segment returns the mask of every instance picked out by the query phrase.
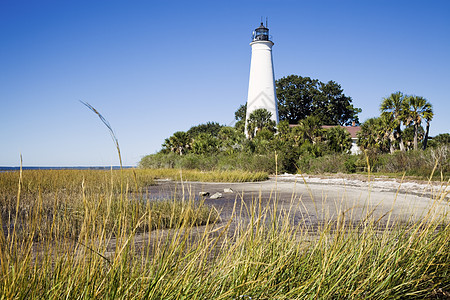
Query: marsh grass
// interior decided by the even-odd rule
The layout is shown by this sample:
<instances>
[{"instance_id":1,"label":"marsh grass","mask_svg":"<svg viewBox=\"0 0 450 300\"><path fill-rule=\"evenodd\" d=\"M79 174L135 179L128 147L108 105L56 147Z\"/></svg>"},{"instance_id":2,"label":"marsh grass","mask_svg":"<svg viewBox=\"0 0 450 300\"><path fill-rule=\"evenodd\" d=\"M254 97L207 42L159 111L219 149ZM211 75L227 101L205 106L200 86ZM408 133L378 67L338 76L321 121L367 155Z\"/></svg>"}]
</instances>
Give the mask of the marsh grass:
<instances>
[{"instance_id":1,"label":"marsh grass","mask_svg":"<svg viewBox=\"0 0 450 300\"><path fill-rule=\"evenodd\" d=\"M149 202L143 186L151 181L137 170L130 170L129 174L124 171L125 192L134 184L134 192L126 192L122 198L117 188L118 176L113 172L94 171L100 175L67 175L61 184L53 172L18 174L15 192L2 188L2 230L0 234L0 298L55 299L65 298L190 299L369 299L445 297L450 292L450 228L447 215L434 209L439 205L448 205L444 196L434 195L432 208L419 221L403 223L387 214L382 221L369 217L357 222L345 211L340 212L337 219L331 218L313 229L304 224L294 225L293 218L296 202L287 210L278 208L276 192L266 206L261 206L261 199L257 197L250 203L241 202L240 207L236 205L231 218L218 223L217 212L191 196L183 199ZM30 176L34 179L18 193L19 181L22 188ZM169 176L160 172L155 178ZM190 177L183 171L183 178Z\"/></svg>"},{"instance_id":2,"label":"marsh grass","mask_svg":"<svg viewBox=\"0 0 450 300\"><path fill-rule=\"evenodd\" d=\"M182 171L175 169L141 169L141 173L150 174L155 178L168 178L174 180L198 181L205 182L250 182L263 181L269 179L268 173L264 172L252 172L236 170L237 171L210 171L188 170L182 170Z\"/></svg>"},{"instance_id":3,"label":"marsh grass","mask_svg":"<svg viewBox=\"0 0 450 300\"><path fill-rule=\"evenodd\" d=\"M178 180L221 181L249 181L267 178L267 174L222 173L206 173L194 171L176 173L166 170L134 170L126 171L122 169L119 174L112 172L32 172L0 173L1 202L0 235L0 299L113 299L117 298L138 299L373 299L450 297L450 227L446 210L436 212L436 207L445 203L445 190L432 199L433 205L421 220L406 225L387 214L384 225L369 214L354 226L349 224L355 223L348 211L339 212L337 220L331 218L313 230L302 224L297 226L293 222L294 201L288 209L279 209L276 190L267 205L262 206L261 196L248 203L241 201L240 208L235 204L231 218L220 223L217 212L192 196L153 202L147 201L145 188L153 179L166 177ZM110 131L121 159L119 145L112 128L99 112L87 103L82 103L97 114ZM380 231L380 224L386 229Z\"/></svg>"}]
</instances>

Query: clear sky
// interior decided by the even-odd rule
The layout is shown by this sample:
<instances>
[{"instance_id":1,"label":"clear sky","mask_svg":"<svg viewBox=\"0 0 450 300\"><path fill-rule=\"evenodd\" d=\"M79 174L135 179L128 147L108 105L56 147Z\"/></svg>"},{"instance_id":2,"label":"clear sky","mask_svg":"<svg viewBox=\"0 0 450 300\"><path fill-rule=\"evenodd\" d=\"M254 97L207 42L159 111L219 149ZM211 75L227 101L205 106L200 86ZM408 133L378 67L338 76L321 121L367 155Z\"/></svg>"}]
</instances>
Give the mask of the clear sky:
<instances>
[{"instance_id":1,"label":"clear sky","mask_svg":"<svg viewBox=\"0 0 450 300\"><path fill-rule=\"evenodd\" d=\"M354 105L361 108L360 120L378 116L381 99L396 91L425 97L433 104L435 116L431 124L431 135L450 132L450 1L379 0L375 1L284 1L278 0L240 1L120 1L0 0L0 166L17 166L22 153L24 166L72 166L119 165L114 144L106 128L96 115L78 101L88 102L104 115L116 132L125 165L136 165L142 156L158 151L165 138L180 130L184 131L195 125L212 121L227 125L233 122L235 110L246 101L251 52L250 43L252 31L258 26L262 16L269 18L269 29L274 41L273 56L276 79L292 74L312 77L324 82L333 80L341 84L345 94L352 97Z\"/></svg>"}]
</instances>

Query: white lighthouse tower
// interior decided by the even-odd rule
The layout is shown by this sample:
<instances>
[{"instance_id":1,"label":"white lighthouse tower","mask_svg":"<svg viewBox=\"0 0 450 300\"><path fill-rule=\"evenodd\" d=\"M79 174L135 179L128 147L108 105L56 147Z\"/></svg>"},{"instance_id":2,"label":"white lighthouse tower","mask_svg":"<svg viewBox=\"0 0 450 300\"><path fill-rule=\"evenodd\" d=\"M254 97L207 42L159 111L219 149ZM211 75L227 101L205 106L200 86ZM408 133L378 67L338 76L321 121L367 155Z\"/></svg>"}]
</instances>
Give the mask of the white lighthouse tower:
<instances>
[{"instance_id":1,"label":"white lighthouse tower","mask_svg":"<svg viewBox=\"0 0 450 300\"><path fill-rule=\"evenodd\" d=\"M269 34L269 29L264 26L261 21L261 25L253 32L253 38L250 44L252 50L250 71L246 117L246 125L250 115L254 110L263 108L272 113L271 119L278 124L278 113L273 66L272 55L272 47L274 44L271 40Z\"/></svg>"}]
</instances>

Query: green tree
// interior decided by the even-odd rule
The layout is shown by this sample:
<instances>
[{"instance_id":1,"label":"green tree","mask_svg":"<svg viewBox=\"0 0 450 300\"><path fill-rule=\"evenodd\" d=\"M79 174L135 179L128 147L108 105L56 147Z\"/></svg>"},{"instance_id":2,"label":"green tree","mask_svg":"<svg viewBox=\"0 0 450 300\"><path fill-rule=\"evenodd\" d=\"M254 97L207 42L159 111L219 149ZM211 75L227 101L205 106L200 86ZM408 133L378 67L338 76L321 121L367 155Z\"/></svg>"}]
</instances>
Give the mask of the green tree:
<instances>
[{"instance_id":1,"label":"green tree","mask_svg":"<svg viewBox=\"0 0 450 300\"><path fill-rule=\"evenodd\" d=\"M244 105L240 105L238 109L235 113L235 119L236 121L245 120L246 116L246 114L247 104L242 104Z\"/></svg>"},{"instance_id":2,"label":"green tree","mask_svg":"<svg viewBox=\"0 0 450 300\"><path fill-rule=\"evenodd\" d=\"M432 138L429 142L429 146L434 148L443 145L449 145L450 147L450 134L448 133L443 133L445 134L440 134Z\"/></svg>"},{"instance_id":3,"label":"green tree","mask_svg":"<svg viewBox=\"0 0 450 300\"><path fill-rule=\"evenodd\" d=\"M288 140L291 132L289 125L289 122L286 120L282 120L284 121L280 121L277 126L277 137L281 140L285 141Z\"/></svg>"},{"instance_id":4,"label":"green tree","mask_svg":"<svg viewBox=\"0 0 450 300\"><path fill-rule=\"evenodd\" d=\"M247 132L248 136L252 139L256 134L258 132L262 130L263 129L267 129L271 131L275 131L275 127L276 125L275 121L271 120L272 113L266 110L266 109L260 108L262 109L257 109L252 112L249 117L247 123Z\"/></svg>"},{"instance_id":5,"label":"green tree","mask_svg":"<svg viewBox=\"0 0 450 300\"><path fill-rule=\"evenodd\" d=\"M300 120L304 119L313 112L313 99L319 95L319 81L308 77L303 77L295 75L291 75L281 78L276 81L276 89L278 104L279 120L288 120L290 124L297 124Z\"/></svg>"},{"instance_id":6,"label":"green tree","mask_svg":"<svg viewBox=\"0 0 450 300\"><path fill-rule=\"evenodd\" d=\"M311 144L315 144L321 140L324 130L322 129L322 125L319 117L315 116L308 116L308 117L298 122L298 126L294 127L293 131L295 135L299 136L303 141L308 140Z\"/></svg>"},{"instance_id":7,"label":"green tree","mask_svg":"<svg viewBox=\"0 0 450 300\"><path fill-rule=\"evenodd\" d=\"M191 140L190 135L185 132L181 131L177 131L179 132L176 132L170 137L166 139L162 146L163 148L163 152L173 152L182 155L188 152L188 151L191 147Z\"/></svg>"},{"instance_id":8,"label":"green tree","mask_svg":"<svg viewBox=\"0 0 450 300\"><path fill-rule=\"evenodd\" d=\"M351 98L343 94L343 90L339 84L333 81L330 81L326 83L320 83L319 88L320 93L318 97L314 98L313 105L313 114L319 117L323 125L350 125L354 122L359 124L358 114L362 109L353 107Z\"/></svg>"},{"instance_id":9,"label":"green tree","mask_svg":"<svg viewBox=\"0 0 450 300\"><path fill-rule=\"evenodd\" d=\"M218 123L214 122L207 122L206 124L202 124L191 127L187 132L191 138L195 138L197 136L202 133L206 133L216 137L223 126Z\"/></svg>"},{"instance_id":10,"label":"green tree","mask_svg":"<svg viewBox=\"0 0 450 300\"><path fill-rule=\"evenodd\" d=\"M413 150L414 148L414 139L416 134L416 130L412 122L411 125L407 126L403 131L405 146L407 150ZM419 149L421 145L419 147L419 141L423 139L425 131L424 132L423 126L419 125L417 132L418 148L416 149Z\"/></svg>"},{"instance_id":11,"label":"green tree","mask_svg":"<svg viewBox=\"0 0 450 300\"><path fill-rule=\"evenodd\" d=\"M325 84L316 79L294 75L290 75L282 78L276 81L279 117L280 120L288 120L290 124L295 124L309 116L314 115L318 117L323 125L348 125L354 122L359 123L358 114L361 110L358 108L353 107L351 98L343 94L343 90L340 85L332 80Z\"/></svg>"},{"instance_id":12,"label":"green tree","mask_svg":"<svg viewBox=\"0 0 450 300\"><path fill-rule=\"evenodd\" d=\"M243 132L235 128L224 126L226 127L222 127L220 131L219 130L218 138L220 142L220 150L226 152L227 154L231 154L239 151L243 148L242 144L245 138L245 136Z\"/></svg>"},{"instance_id":13,"label":"green tree","mask_svg":"<svg viewBox=\"0 0 450 300\"><path fill-rule=\"evenodd\" d=\"M425 98L418 96L409 96L406 100L406 105L407 109L405 111L405 117L407 125L412 124L414 128L414 150L418 150L418 142L419 128L421 125L423 119L428 120L428 131L429 129L429 123L433 117L433 113L432 106Z\"/></svg>"},{"instance_id":14,"label":"green tree","mask_svg":"<svg viewBox=\"0 0 450 300\"><path fill-rule=\"evenodd\" d=\"M243 133L244 133L245 129L245 124L246 112L247 104L243 104L245 105L241 105L235 113L235 116L236 122L234 127L239 131Z\"/></svg>"},{"instance_id":15,"label":"green tree","mask_svg":"<svg viewBox=\"0 0 450 300\"><path fill-rule=\"evenodd\" d=\"M217 137L215 137L209 133L204 133L204 132L199 134L193 139L192 146L192 152L196 154L202 154L200 155L208 154L212 154L218 152L219 148L219 141Z\"/></svg>"},{"instance_id":16,"label":"green tree","mask_svg":"<svg viewBox=\"0 0 450 300\"><path fill-rule=\"evenodd\" d=\"M329 149L335 152L341 153L345 153L349 151L351 148L352 142L350 133L345 129L339 126L338 126L327 129L325 134L326 136L326 141Z\"/></svg>"},{"instance_id":17,"label":"green tree","mask_svg":"<svg viewBox=\"0 0 450 300\"><path fill-rule=\"evenodd\" d=\"M428 140L429 136L429 132L431 120L433 119L434 114L433 112L431 103L429 103L429 105L428 109L424 112L423 117L425 119L426 123L426 128L424 137L423 142L423 149L424 151L427 147Z\"/></svg>"},{"instance_id":18,"label":"green tree","mask_svg":"<svg viewBox=\"0 0 450 300\"><path fill-rule=\"evenodd\" d=\"M396 126L394 118L391 115L387 114L383 114L379 117L380 119L381 125L384 130L384 134L383 138L386 138L388 142L389 146L389 150L391 154L395 152L397 142L396 137L396 132L395 130ZM401 141L402 145L401 149L404 149L403 138Z\"/></svg>"},{"instance_id":19,"label":"green tree","mask_svg":"<svg viewBox=\"0 0 450 300\"><path fill-rule=\"evenodd\" d=\"M383 98L382 102L380 106L381 116L384 117L387 126L386 129L389 130L391 141L391 154L393 151L393 137L398 143L401 151L405 151L401 127L402 122L405 116L405 96L400 92L395 92L397 93L392 93L389 97ZM390 122L387 121L390 120Z\"/></svg>"},{"instance_id":20,"label":"green tree","mask_svg":"<svg viewBox=\"0 0 450 300\"><path fill-rule=\"evenodd\" d=\"M357 144L362 148L368 150L375 150L385 152L387 152L389 147L388 145L389 143L386 137L386 133L383 122L382 118L370 118L365 121L361 126L361 130L357 133L358 139Z\"/></svg>"}]
</instances>

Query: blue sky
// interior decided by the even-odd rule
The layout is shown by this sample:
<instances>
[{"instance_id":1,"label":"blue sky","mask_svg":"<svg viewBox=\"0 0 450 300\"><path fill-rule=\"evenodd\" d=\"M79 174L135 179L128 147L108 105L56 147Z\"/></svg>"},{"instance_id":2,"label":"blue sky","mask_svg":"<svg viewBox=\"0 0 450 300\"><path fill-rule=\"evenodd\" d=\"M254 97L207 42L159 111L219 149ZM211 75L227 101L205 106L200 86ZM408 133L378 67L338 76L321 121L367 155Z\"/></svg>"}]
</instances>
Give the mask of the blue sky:
<instances>
[{"instance_id":1,"label":"blue sky","mask_svg":"<svg viewBox=\"0 0 450 300\"><path fill-rule=\"evenodd\" d=\"M431 125L431 135L449 133L450 39L450 1L292 1L141 1L47 1L0 0L0 166L18 166L20 153L26 166L68 166L119 165L114 145L106 128L97 117L78 101L87 102L100 111L113 127L119 141L125 165L136 165L142 156L158 151L165 138L177 131L186 130L195 125L212 121L227 125L233 121L236 109L246 101L251 51L249 44L253 29L259 26L261 16L269 18L269 28L274 41L273 56L276 79L292 74L312 77L325 82L331 80L338 82L356 106L362 108L361 121L378 115L381 99L396 91L426 97L433 105L435 116Z\"/></svg>"}]
</instances>

